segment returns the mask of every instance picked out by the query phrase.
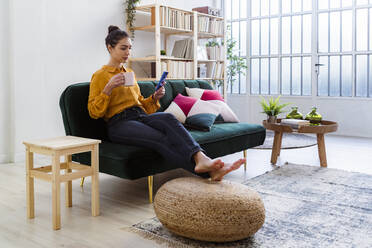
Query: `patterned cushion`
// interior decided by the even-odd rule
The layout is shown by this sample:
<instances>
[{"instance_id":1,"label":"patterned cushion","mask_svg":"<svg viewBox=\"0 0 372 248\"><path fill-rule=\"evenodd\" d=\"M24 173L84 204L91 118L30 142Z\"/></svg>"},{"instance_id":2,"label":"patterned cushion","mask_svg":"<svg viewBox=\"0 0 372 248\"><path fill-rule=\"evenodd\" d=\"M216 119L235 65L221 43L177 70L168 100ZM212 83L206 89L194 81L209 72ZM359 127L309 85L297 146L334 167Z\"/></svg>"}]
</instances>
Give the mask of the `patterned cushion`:
<instances>
[{"instance_id":1,"label":"patterned cushion","mask_svg":"<svg viewBox=\"0 0 372 248\"><path fill-rule=\"evenodd\" d=\"M178 94L173 101L169 106L164 112L172 113L177 119L187 127L194 129L205 131L209 131L211 127L215 121L216 117L220 114L221 107L215 104L195 98L185 96Z\"/></svg>"},{"instance_id":2,"label":"patterned cushion","mask_svg":"<svg viewBox=\"0 0 372 248\"><path fill-rule=\"evenodd\" d=\"M229 122L239 122L239 120L235 114L231 109L224 101L222 97L218 91L216 90L212 90L196 88L190 88L186 87L186 91L189 96L215 104L221 107L221 119L219 118L215 119L218 121Z\"/></svg>"}]
</instances>

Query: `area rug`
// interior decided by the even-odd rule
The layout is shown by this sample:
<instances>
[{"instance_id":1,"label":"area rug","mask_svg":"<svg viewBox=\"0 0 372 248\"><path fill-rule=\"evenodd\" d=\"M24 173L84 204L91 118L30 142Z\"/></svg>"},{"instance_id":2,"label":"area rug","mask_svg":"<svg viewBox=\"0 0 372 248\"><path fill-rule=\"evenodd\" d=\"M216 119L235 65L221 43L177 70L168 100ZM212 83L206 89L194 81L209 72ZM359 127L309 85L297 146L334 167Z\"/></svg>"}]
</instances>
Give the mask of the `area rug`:
<instances>
[{"instance_id":1,"label":"area rug","mask_svg":"<svg viewBox=\"0 0 372 248\"><path fill-rule=\"evenodd\" d=\"M282 149L291 149L307 147L316 145L317 143L316 137L314 136L298 133L283 133L281 150ZM266 133L266 137L264 142L262 145L254 147L253 149L272 149L274 137L274 132L267 129Z\"/></svg>"},{"instance_id":2,"label":"area rug","mask_svg":"<svg viewBox=\"0 0 372 248\"><path fill-rule=\"evenodd\" d=\"M175 235L166 230L156 218L149 219L125 229L139 234L145 238L153 240L165 247L222 247L235 248L250 247L254 248L261 247L332 247L336 248L353 247L372 247L372 176L364 174L311 166L289 164L244 182L244 184L258 191L264 202L266 210L266 217L265 224L254 236L240 241L225 243L200 242Z\"/></svg>"}]
</instances>

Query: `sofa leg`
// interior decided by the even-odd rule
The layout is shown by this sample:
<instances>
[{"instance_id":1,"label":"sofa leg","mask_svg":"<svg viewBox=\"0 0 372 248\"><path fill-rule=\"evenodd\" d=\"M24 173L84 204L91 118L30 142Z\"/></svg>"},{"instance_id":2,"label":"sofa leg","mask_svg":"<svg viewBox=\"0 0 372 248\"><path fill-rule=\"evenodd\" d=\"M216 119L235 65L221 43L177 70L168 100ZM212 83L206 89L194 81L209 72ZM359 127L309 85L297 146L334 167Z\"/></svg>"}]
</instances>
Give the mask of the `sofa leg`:
<instances>
[{"instance_id":1,"label":"sofa leg","mask_svg":"<svg viewBox=\"0 0 372 248\"><path fill-rule=\"evenodd\" d=\"M243 154L246 161L247 158L247 150L243 150ZM245 160L244 167L245 172L246 170L247 160L246 162Z\"/></svg>"},{"instance_id":2,"label":"sofa leg","mask_svg":"<svg viewBox=\"0 0 372 248\"><path fill-rule=\"evenodd\" d=\"M83 187L84 183L84 181L85 177L82 177L81 179L80 186Z\"/></svg>"},{"instance_id":3,"label":"sofa leg","mask_svg":"<svg viewBox=\"0 0 372 248\"><path fill-rule=\"evenodd\" d=\"M148 176L148 186L149 198L149 202L150 204L153 203L153 196L152 198L153 192L153 176Z\"/></svg>"}]
</instances>

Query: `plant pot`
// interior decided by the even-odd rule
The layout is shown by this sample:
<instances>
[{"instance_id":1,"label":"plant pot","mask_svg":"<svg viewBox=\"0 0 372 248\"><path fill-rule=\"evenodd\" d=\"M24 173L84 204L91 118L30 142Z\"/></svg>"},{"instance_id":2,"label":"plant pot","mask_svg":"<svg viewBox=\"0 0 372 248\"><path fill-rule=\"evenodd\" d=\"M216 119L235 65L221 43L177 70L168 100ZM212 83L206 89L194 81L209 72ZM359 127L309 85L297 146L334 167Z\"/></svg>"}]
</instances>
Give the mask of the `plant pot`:
<instances>
[{"instance_id":1,"label":"plant pot","mask_svg":"<svg viewBox=\"0 0 372 248\"><path fill-rule=\"evenodd\" d=\"M311 125L320 125L322 118L322 116L318 113L316 112L317 108L315 107L313 107L311 112L308 113L305 118L307 120L309 120Z\"/></svg>"},{"instance_id":2,"label":"plant pot","mask_svg":"<svg viewBox=\"0 0 372 248\"><path fill-rule=\"evenodd\" d=\"M287 114L286 118L289 119L303 119L303 115L299 112L298 111L298 107L294 106L296 107L292 107L292 111L288 114Z\"/></svg>"},{"instance_id":3,"label":"plant pot","mask_svg":"<svg viewBox=\"0 0 372 248\"><path fill-rule=\"evenodd\" d=\"M267 122L270 123L276 123L277 121L277 116L267 116Z\"/></svg>"}]
</instances>

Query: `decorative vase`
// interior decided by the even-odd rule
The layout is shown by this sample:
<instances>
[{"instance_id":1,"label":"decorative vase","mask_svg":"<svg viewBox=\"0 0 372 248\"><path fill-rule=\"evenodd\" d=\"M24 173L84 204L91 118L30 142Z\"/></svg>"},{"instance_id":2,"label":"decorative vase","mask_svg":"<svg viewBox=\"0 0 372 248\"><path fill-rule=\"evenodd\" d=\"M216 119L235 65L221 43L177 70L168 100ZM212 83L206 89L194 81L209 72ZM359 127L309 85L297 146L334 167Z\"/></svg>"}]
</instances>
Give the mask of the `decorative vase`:
<instances>
[{"instance_id":1,"label":"decorative vase","mask_svg":"<svg viewBox=\"0 0 372 248\"><path fill-rule=\"evenodd\" d=\"M277 121L277 116L269 115L267 117L267 122L270 123L276 123Z\"/></svg>"},{"instance_id":2,"label":"decorative vase","mask_svg":"<svg viewBox=\"0 0 372 248\"><path fill-rule=\"evenodd\" d=\"M292 111L288 114L287 114L286 118L289 119L303 119L303 115L299 112L298 111L298 107L296 106L294 107L292 107Z\"/></svg>"},{"instance_id":3,"label":"decorative vase","mask_svg":"<svg viewBox=\"0 0 372 248\"><path fill-rule=\"evenodd\" d=\"M309 120L312 125L319 125L321 123L322 117L319 113L316 112L317 108L315 107L313 107L311 112L308 113L305 118L307 120Z\"/></svg>"}]
</instances>

